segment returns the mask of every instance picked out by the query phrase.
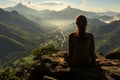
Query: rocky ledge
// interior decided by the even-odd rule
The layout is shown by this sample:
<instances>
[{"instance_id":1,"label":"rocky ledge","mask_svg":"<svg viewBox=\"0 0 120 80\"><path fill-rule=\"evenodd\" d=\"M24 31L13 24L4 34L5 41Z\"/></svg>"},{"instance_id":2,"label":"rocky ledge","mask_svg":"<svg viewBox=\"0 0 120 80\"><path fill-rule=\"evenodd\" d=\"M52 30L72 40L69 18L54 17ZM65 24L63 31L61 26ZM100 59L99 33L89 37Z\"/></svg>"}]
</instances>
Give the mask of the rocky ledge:
<instances>
[{"instance_id":1,"label":"rocky ledge","mask_svg":"<svg viewBox=\"0 0 120 80\"><path fill-rule=\"evenodd\" d=\"M120 59L116 58L118 59L113 58L115 59L109 58L109 59L107 58L106 60L106 56L105 56L98 52L97 54L96 52L96 67L90 68L79 68L75 69L76 71L75 73L71 73L68 65L65 60L65 55L68 53L65 51L61 51L57 52L53 54L49 55L45 55L41 57L39 62L33 67L28 80L120 80Z\"/></svg>"}]
</instances>

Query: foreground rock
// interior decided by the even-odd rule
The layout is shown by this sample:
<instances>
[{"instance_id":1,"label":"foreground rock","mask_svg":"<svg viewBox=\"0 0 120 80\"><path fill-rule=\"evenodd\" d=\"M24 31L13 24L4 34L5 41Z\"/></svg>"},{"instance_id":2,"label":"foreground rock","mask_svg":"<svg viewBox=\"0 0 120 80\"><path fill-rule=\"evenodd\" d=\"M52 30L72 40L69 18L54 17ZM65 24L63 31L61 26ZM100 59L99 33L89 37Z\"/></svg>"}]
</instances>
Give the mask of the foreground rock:
<instances>
[{"instance_id":1,"label":"foreground rock","mask_svg":"<svg viewBox=\"0 0 120 80\"><path fill-rule=\"evenodd\" d=\"M64 58L67 53L66 51L61 51L54 54L48 55L46 55L42 56L41 61L36 64L31 73L28 80L120 80L120 63L118 59L114 60L109 59L105 59L105 57L99 53L97 55L96 63L96 67L88 68L76 68L74 73L73 71L72 73L71 73L68 65L65 60L65 58Z\"/></svg>"},{"instance_id":2,"label":"foreground rock","mask_svg":"<svg viewBox=\"0 0 120 80\"><path fill-rule=\"evenodd\" d=\"M106 55L105 57L108 59L120 59L120 48L116 49L112 52Z\"/></svg>"}]
</instances>

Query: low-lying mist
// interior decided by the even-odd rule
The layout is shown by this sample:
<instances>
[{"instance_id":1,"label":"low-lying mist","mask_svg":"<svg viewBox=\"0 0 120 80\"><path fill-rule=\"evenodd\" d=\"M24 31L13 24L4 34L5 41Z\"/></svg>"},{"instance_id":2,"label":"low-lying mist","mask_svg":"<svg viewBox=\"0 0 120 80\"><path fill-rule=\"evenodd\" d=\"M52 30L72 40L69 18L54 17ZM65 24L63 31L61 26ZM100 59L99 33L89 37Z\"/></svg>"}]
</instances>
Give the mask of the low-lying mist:
<instances>
[{"instance_id":1,"label":"low-lying mist","mask_svg":"<svg viewBox=\"0 0 120 80\"><path fill-rule=\"evenodd\" d=\"M47 20L44 22L49 23L58 27L59 26L63 28L67 26L68 25L69 25L75 21L72 20Z\"/></svg>"}]
</instances>

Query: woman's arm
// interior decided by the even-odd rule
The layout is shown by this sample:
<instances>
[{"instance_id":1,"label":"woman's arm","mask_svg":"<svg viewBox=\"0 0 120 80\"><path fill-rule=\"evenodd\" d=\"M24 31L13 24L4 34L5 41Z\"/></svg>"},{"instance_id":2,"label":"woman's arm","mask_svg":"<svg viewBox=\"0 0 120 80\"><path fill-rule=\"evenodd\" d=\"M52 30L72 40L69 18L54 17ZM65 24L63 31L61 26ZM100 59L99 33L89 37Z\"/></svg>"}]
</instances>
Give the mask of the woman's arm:
<instances>
[{"instance_id":1,"label":"woman's arm","mask_svg":"<svg viewBox=\"0 0 120 80\"><path fill-rule=\"evenodd\" d=\"M72 42L73 44L72 39L72 34L70 34L69 37L68 48L69 46L69 51L67 60L68 64L71 64L71 60L73 51L73 46Z\"/></svg>"},{"instance_id":2,"label":"woman's arm","mask_svg":"<svg viewBox=\"0 0 120 80\"><path fill-rule=\"evenodd\" d=\"M73 48L72 41L72 35L69 35L69 56L72 56L72 50L73 52L72 46Z\"/></svg>"},{"instance_id":3,"label":"woman's arm","mask_svg":"<svg viewBox=\"0 0 120 80\"><path fill-rule=\"evenodd\" d=\"M91 33L91 43L90 50L91 58L94 65L96 60L95 50L94 39L94 37Z\"/></svg>"}]
</instances>

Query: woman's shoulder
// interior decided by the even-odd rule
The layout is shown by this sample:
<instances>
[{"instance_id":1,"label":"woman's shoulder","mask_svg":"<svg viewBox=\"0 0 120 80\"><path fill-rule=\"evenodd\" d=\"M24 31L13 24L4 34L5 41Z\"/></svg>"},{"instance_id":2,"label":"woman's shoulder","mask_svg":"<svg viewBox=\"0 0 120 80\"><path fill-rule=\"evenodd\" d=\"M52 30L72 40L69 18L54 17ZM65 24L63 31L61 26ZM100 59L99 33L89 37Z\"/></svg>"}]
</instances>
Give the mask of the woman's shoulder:
<instances>
[{"instance_id":1,"label":"woman's shoulder","mask_svg":"<svg viewBox=\"0 0 120 80\"><path fill-rule=\"evenodd\" d=\"M93 39L94 37L95 36L91 33L86 33L86 37L90 39Z\"/></svg>"},{"instance_id":2,"label":"woman's shoulder","mask_svg":"<svg viewBox=\"0 0 120 80\"><path fill-rule=\"evenodd\" d=\"M77 32L72 32L74 33L70 33L69 36L70 37L72 37L77 36Z\"/></svg>"},{"instance_id":3,"label":"woman's shoulder","mask_svg":"<svg viewBox=\"0 0 120 80\"><path fill-rule=\"evenodd\" d=\"M77 32L72 32L74 33L70 33L69 36L70 37L77 37L78 36ZM84 34L88 37L93 37L93 34L88 32Z\"/></svg>"},{"instance_id":4,"label":"woman's shoulder","mask_svg":"<svg viewBox=\"0 0 120 80\"><path fill-rule=\"evenodd\" d=\"M72 32L74 33L70 33L69 36L75 36L76 34L76 32Z\"/></svg>"},{"instance_id":5,"label":"woman's shoulder","mask_svg":"<svg viewBox=\"0 0 120 80\"><path fill-rule=\"evenodd\" d=\"M89 36L93 36L93 34L92 33L88 33L87 31L86 35Z\"/></svg>"}]
</instances>

